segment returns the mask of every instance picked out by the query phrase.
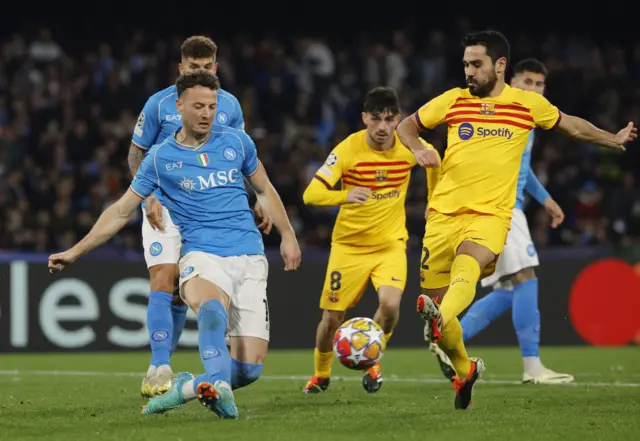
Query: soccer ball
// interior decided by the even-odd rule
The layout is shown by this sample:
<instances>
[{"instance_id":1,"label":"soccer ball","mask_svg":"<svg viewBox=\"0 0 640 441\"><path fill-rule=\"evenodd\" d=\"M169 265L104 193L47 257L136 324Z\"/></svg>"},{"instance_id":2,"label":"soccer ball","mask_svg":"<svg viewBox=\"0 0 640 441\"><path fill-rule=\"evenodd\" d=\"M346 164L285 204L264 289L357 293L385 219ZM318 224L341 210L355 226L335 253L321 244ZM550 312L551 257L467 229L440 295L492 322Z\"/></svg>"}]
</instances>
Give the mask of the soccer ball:
<instances>
[{"instance_id":1,"label":"soccer ball","mask_svg":"<svg viewBox=\"0 0 640 441\"><path fill-rule=\"evenodd\" d=\"M368 369L374 365L382 358L386 343L384 332L380 326L370 318L358 317L349 320L342 324L337 331L334 338L333 347L334 352L341 364L350 369L357 370L364 370Z\"/></svg>"}]
</instances>

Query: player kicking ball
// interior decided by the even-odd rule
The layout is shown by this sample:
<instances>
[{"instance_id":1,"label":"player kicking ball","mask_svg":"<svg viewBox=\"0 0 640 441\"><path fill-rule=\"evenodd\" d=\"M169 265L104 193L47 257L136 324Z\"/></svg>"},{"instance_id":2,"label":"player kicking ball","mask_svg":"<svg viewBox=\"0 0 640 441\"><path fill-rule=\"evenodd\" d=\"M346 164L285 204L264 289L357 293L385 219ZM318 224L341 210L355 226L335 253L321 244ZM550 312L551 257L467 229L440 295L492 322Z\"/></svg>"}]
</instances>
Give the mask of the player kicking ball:
<instances>
[{"instance_id":1,"label":"player kicking ball","mask_svg":"<svg viewBox=\"0 0 640 441\"><path fill-rule=\"evenodd\" d=\"M406 243L407 239L405 203L411 171L416 164L414 156L401 145L395 131L400 119L399 97L392 88L380 87L372 90L366 95L361 119L367 128L351 135L334 148L305 191L303 197L305 204L319 206L341 206L333 229L331 250L319 306L324 311L317 329L314 357L314 374L302 391L307 394L325 391L329 386L334 355L332 348L333 337L344 320L346 311L357 304L370 279L378 294L379 306L373 319L385 331L385 344L390 339L399 317L399 307L406 281L407 270ZM380 389L383 379L379 363L369 369L362 380L366 391L372 393ZM432 190L437 180L438 169L427 169L428 188ZM420 141L423 147L437 154L434 148L424 141ZM339 181L343 184L341 190L332 189Z\"/></svg>"},{"instance_id":2,"label":"player kicking ball","mask_svg":"<svg viewBox=\"0 0 640 441\"><path fill-rule=\"evenodd\" d=\"M636 128L630 123L616 134L608 133L579 118L563 114L541 94L508 86L504 78L510 51L508 40L498 31L486 31L467 35L463 41L464 50L463 61L468 89L454 88L431 100L398 126L398 135L402 143L413 152L419 165L426 167L441 167L440 176L429 204L429 213L426 225L421 263L421 286L423 294L418 297L417 310L425 323L424 338L429 344L435 343L449 356L456 373L455 383L456 393L454 404L456 409L466 409L471 403L473 386L485 368L482 360L468 357L463 339L463 330L457 317L473 302L478 281L494 273L497 260L505 246L516 201L517 186L522 157L532 131L536 126L546 130L554 129L581 142L596 144L616 150L624 150L624 144L637 138ZM433 129L443 123L448 124L448 146L443 162L420 142L419 132L425 129Z\"/></svg>"},{"instance_id":3,"label":"player kicking ball","mask_svg":"<svg viewBox=\"0 0 640 441\"><path fill-rule=\"evenodd\" d=\"M493 291L481 299L473 303L460 322L463 330L463 338L465 342L480 332L507 310L512 308L512 318L522 355L524 368L523 383L550 384L570 383L575 379L572 375L554 372L542 365L539 353L540 333L540 315L538 307L538 283L534 268L539 265L537 253L531 237L526 217L523 211L525 191L546 209L552 220L551 228L557 228L563 221L565 216L562 210L538 180L530 166L534 135L531 131L522 159L516 193L516 202L511 223L511 227L503 253L497 264L495 274L480 281L483 287L493 286ZM515 66L510 86L543 94L548 70L540 61L533 59L525 59ZM455 374L446 354L434 346L435 352L445 375L448 379Z\"/></svg>"},{"instance_id":4,"label":"player kicking ball","mask_svg":"<svg viewBox=\"0 0 640 441\"><path fill-rule=\"evenodd\" d=\"M167 392L173 378L170 359L175 350L185 325L187 309L177 292L178 262L181 250L181 235L162 199L159 189L147 198L143 204L146 215L143 215L142 234L145 261L149 272L151 290L148 303L147 322L151 353L150 363L141 385L141 394L146 398ZM145 104L134 129L128 157L131 174L135 176L145 155L151 146L171 137L182 124L181 117L176 106L177 90L174 84L152 95ZM216 60L217 46L210 38L202 36L193 36L186 39L181 46L181 61L177 68L181 74L202 70L216 74L218 66ZM233 95L218 88L215 120L216 126L226 126L244 130L243 114L238 101ZM271 228L269 219L265 218L260 227L268 234ZM256 204L256 213L262 214L260 207Z\"/></svg>"},{"instance_id":5,"label":"player kicking ball","mask_svg":"<svg viewBox=\"0 0 640 441\"><path fill-rule=\"evenodd\" d=\"M153 146L143 161L128 191L102 214L88 235L68 251L50 256L49 269L59 271L112 237L123 228L143 200L159 189L168 210L182 233L182 254L179 261L181 297L197 316L199 335L199 350L205 373L197 377L182 372L173 381L168 391L149 400L141 413L148 414L164 413L196 398L222 418L235 418L239 416L232 390L251 384L260 377L268 346L269 336L268 302L266 292L268 269L261 234L255 224L243 177L247 178L262 205L282 235L281 252L287 271L297 269L301 260L301 252L282 203L257 156L255 144L244 131L212 124L216 110L219 81L211 72L197 71L181 76L177 81L177 107L182 117L183 126L161 143ZM225 343L225 330L229 327L230 350Z\"/></svg>"}]
</instances>

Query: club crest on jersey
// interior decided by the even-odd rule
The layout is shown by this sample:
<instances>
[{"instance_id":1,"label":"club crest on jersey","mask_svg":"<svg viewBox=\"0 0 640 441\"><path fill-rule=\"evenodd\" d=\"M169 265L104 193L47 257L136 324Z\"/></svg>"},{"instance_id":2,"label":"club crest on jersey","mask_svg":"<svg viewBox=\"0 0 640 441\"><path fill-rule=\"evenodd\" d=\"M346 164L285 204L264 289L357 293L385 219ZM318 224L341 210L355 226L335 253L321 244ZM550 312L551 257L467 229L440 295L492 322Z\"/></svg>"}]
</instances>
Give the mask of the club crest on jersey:
<instances>
[{"instance_id":1,"label":"club crest on jersey","mask_svg":"<svg viewBox=\"0 0 640 441\"><path fill-rule=\"evenodd\" d=\"M189 178L183 177L179 184L181 189L186 192L190 194L194 189L195 191L195 183L193 179Z\"/></svg>"},{"instance_id":2,"label":"club crest on jersey","mask_svg":"<svg viewBox=\"0 0 640 441\"><path fill-rule=\"evenodd\" d=\"M383 182L387 180L388 178L388 171L386 170L376 170L375 176L375 180L378 182Z\"/></svg>"},{"instance_id":3,"label":"club crest on jersey","mask_svg":"<svg viewBox=\"0 0 640 441\"><path fill-rule=\"evenodd\" d=\"M221 111L217 113L216 118L217 122L222 125L226 125L228 122L229 118L226 112Z\"/></svg>"},{"instance_id":4,"label":"club crest on jersey","mask_svg":"<svg viewBox=\"0 0 640 441\"><path fill-rule=\"evenodd\" d=\"M223 153L224 158L230 161L231 161L235 160L237 155L235 150L229 147L227 149L226 147Z\"/></svg>"},{"instance_id":5,"label":"club crest on jersey","mask_svg":"<svg viewBox=\"0 0 640 441\"><path fill-rule=\"evenodd\" d=\"M493 103L481 103L480 112L481 114L486 116L490 116L495 114L495 104Z\"/></svg>"},{"instance_id":6,"label":"club crest on jersey","mask_svg":"<svg viewBox=\"0 0 640 441\"><path fill-rule=\"evenodd\" d=\"M207 166L209 163L209 159L207 153L202 153L204 154L199 154L197 157L199 163L203 166Z\"/></svg>"}]
</instances>

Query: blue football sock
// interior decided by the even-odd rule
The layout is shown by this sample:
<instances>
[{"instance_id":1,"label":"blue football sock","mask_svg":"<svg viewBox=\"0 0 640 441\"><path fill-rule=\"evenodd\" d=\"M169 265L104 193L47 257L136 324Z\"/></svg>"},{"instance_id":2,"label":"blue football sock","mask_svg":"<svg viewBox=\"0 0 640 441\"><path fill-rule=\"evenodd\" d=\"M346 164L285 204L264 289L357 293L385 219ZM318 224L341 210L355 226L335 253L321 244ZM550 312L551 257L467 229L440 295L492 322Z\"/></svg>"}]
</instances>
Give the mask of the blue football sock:
<instances>
[{"instance_id":1,"label":"blue football sock","mask_svg":"<svg viewBox=\"0 0 640 441\"><path fill-rule=\"evenodd\" d=\"M171 353L175 352L181 335L186 323L186 318L188 307L183 305L171 305L172 325L172 340Z\"/></svg>"},{"instance_id":2,"label":"blue football sock","mask_svg":"<svg viewBox=\"0 0 640 441\"><path fill-rule=\"evenodd\" d=\"M516 286L513 291L513 303L512 318L523 357L535 357L539 356L540 329L540 314L538 308L538 280L534 278Z\"/></svg>"},{"instance_id":3,"label":"blue football sock","mask_svg":"<svg viewBox=\"0 0 640 441\"><path fill-rule=\"evenodd\" d=\"M496 289L479 300L474 303L463 317L460 323L463 329L463 340L466 341L474 336L484 329L494 320L511 307L512 301L512 292L505 289Z\"/></svg>"},{"instance_id":4,"label":"blue football sock","mask_svg":"<svg viewBox=\"0 0 640 441\"><path fill-rule=\"evenodd\" d=\"M231 359L231 381L232 389L236 389L244 387L258 380L262 372L263 364L258 364L246 363Z\"/></svg>"},{"instance_id":5,"label":"blue football sock","mask_svg":"<svg viewBox=\"0 0 640 441\"><path fill-rule=\"evenodd\" d=\"M230 383L231 379L231 360L229 352L225 342L225 332L227 325L227 314L221 302L214 300L210 300L201 305L198 315L199 349L202 362L206 373L197 377L194 382L194 392L201 382L207 382L212 384L216 381L220 380Z\"/></svg>"},{"instance_id":6,"label":"blue football sock","mask_svg":"<svg viewBox=\"0 0 640 441\"><path fill-rule=\"evenodd\" d=\"M171 310L172 294L164 292L151 292L149 296L147 315L147 325L149 338L151 349L151 359L150 363L152 366L169 365L172 340L172 319Z\"/></svg>"}]
</instances>

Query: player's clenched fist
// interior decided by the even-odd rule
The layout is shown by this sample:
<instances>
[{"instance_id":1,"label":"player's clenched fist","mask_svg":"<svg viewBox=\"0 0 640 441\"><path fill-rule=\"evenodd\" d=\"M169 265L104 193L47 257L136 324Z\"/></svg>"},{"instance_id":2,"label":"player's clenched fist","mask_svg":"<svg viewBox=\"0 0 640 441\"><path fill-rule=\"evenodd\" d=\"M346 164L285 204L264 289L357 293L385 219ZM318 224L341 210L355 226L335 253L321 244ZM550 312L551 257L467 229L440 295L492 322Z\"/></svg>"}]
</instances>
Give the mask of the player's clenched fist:
<instances>
[{"instance_id":1,"label":"player's clenched fist","mask_svg":"<svg viewBox=\"0 0 640 441\"><path fill-rule=\"evenodd\" d=\"M49 273L53 273L61 271L67 266L74 262L78 258L69 251L65 251L65 252L54 254L49 257L48 264Z\"/></svg>"},{"instance_id":2,"label":"player's clenched fist","mask_svg":"<svg viewBox=\"0 0 640 441\"><path fill-rule=\"evenodd\" d=\"M295 236L295 234L286 234L282 236L281 247L280 246L281 255L285 263L285 271L290 271L298 269L301 263L301 251L299 245Z\"/></svg>"},{"instance_id":3,"label":"player's clenched fist","mask_svg":"<svg viewBox=\"0 0 640 441\"><path fill-rule=\"evenodd\" d=\"M347 203L355 203L362 204L366 202L370 195L371 190L368 188L359 187L355 187L348 192L347 197Z\"/></svg>"},{"instance_id":4,"label":"player's clenched fist","mask_svg":"<svg viewBox=\"0 0 640 441\"><path fill-rule=\"evenodd\" d=\"M428 168L435 167L440 167L440 159L438 154L434 151L430 149L425 148L419 150L413 151L415 159L420 166Z\"/></svg>"}]
</instances>

